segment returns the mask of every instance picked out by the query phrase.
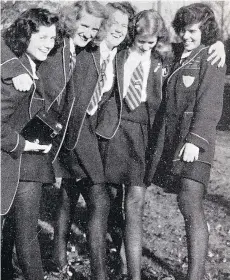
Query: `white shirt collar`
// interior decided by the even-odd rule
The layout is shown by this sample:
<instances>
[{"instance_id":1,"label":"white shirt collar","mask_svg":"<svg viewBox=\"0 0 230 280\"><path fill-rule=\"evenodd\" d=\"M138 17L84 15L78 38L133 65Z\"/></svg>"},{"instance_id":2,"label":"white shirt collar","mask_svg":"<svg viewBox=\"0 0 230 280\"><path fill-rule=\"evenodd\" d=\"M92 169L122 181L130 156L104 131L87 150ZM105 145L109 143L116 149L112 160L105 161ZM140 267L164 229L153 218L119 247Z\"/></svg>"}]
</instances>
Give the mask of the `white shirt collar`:
<instances>
[{"instance_id":1,"label":"white shirt collar","mask_svg":"<svg viewBox=\"0 0 230 280\"><path fill-rule=\"evenodd\" d=\"M190 56L190 55L192 51L186 52L188 51L184 52L183 52L180 59L180 64L184 64L185 59Z\"/></svg>"},{"instance_id":2,"label":"white shirt collar","mask_svg":"<svg viewBox=\"0 0 230 280\"><path fill-rule=\"evenodd\" d=\"M75 52L75 46L72 38L69 39L70 49L70 51L73 55Z\"/></svg>"},{"instance_id":3,"label":"white shirt collar","mask_svg":"<svg viewBox=\"0 0 230 280\"><path fill-rule=\"evenodd\" d=\"M117 52L117 48L115 48L112 50L109 49L106 44L105 41L102 41L100 44L100 53L102 60L106 60L110 54L110 60L113 60Z\"/></svg>"},{"instance_id":4,"label":"white shirt collar","mask_svg":"<svg viewBox=\"0 0 230 280\"><path fill-rule=\"evenodd\" d=\"M39 80L37 79L39 79L36 73L36 65L34 61L32 60L30 56L26 54L30 63L31 66L33 79Z\"/></svg>"},{"instance_id":5,"label":"white shirt collar","mask_svg":"<svg viewBox=\"0 0 230 280\"><path fill-rule=\"evenodd\" d=\"M151 56L151 50L148 51L143 54L140 53L135 50L134 51L131 47L130 52L129 56L130 56L134 59L142 62L147 61L149 61Z\"/></svg>"}]
</instances>

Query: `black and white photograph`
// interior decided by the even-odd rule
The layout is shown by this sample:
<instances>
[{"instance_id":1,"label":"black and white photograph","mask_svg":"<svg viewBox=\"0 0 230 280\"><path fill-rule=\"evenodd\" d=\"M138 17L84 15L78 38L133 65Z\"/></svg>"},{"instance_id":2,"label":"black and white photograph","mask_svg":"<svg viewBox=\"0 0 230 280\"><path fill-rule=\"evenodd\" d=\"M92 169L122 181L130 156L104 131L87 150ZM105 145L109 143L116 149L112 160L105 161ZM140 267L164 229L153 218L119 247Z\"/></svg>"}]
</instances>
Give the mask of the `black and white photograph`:
<instances>
[{"instance_id":1,"label":"black and white photograph","mask_svg":"<svg viewBox=\"0 0 230 280\"><path fill-rule=\"evenodd\" d=\"M230 280L230 1L163 0L131 1L97 1L33 0L15 1L1 0L1 231L1 280Z\"/></svg>"}]
</instances>

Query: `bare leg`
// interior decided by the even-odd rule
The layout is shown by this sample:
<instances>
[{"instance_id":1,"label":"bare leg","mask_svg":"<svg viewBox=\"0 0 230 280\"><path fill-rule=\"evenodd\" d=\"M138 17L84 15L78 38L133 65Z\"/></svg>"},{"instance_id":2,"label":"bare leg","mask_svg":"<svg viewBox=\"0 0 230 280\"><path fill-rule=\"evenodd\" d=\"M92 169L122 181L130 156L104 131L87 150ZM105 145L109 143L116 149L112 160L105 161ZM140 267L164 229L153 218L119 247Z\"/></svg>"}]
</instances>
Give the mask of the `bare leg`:
<instances>
[{"instance_id":1,"label":"bare leg","mask_svg":"<svg viewBox=\"0 0 230 280\"><path fill-rule=\"evenodd\" d=\"M203 184L194 181L186 178L181 178L181 190L178 196L178 204L185 221L185 228L187 237L188 259L188 265L187 280L203 280L205 273L205 262L207 254L208 246L208 233L207 224L204 213L203 204L204 187Z\"/></svg>"},{"instance_id":2,"label":"bare leg","mask_svg":"<svg viewBox=\"0 0 230 280\"><path fill-rule=\"evenodd\" d=\"M89 221L88 225L89 237L89 244L91 256L91 280L108 280L106 268L106 242L107 224L110 205L110 201L109 194L105 185L103 184L97 184L99 185L94 185L90 187L89 192L89 205L88 203L89 211Z\"/></svg>"},{"instance_id":3,"label":"bare leg","mask_svg":"<svg viewBox=\"0 0 230 280\"><path fill-rule=\"evenodd\" d=\"M125 234L125 241L126 253L128 269L128 273L131 277L132 280L141 280L141 267L142 245L142 223L143 209L145 197L145 191L146 191L145 187L133 186L127 187L127 192L125 202L126 223Z\"/></svg>"}]
</instances>

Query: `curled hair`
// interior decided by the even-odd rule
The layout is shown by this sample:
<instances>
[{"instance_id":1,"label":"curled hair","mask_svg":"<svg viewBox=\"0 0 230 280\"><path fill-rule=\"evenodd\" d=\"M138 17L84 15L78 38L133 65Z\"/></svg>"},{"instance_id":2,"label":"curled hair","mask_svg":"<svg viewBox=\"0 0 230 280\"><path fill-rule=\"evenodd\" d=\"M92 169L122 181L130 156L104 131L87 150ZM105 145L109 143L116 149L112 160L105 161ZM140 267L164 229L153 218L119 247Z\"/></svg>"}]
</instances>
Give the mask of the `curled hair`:
<instances>
[{"instance_id":1,"label":"curled hair","mask_svg":"<svg viewBox=\"0 0 230 280\"><path fill-rule=\"evenodd\" d=\"M174 29L178 36L180 32L184 30L184 28L188 25L200 23L201 37L201 43L205 45L209 45L215 43L218 38L219 34L219 30L218 25L215 19L215 16L213 11L208 5L201 3L195 3L181 8L178 10L172 23Z\"/></svg>"},{"instance_id":2,"label":"curled hair","mask_svg":"<svg viewBox=\"0 0 230 280\"><path fill-rule=\"evenodd\" d=\"M132 39L132 44L134 41L136 36L156 36L157 38L157 43L154 49L162 58L165 57L166 53L165 52L170 49L169 46L169 34L163 19L158 12L152 9L148 10L144 10L138 13L134 19L130 30L130 34Z\"/></svg>"},{"instance_id":3,"label":"curled hair","mask_svg":"<svg viewBox=\"0 0 230 280\"><path fill-rule=\"evenodd\" d=\"M28 10L27 10L20 15L3 33L3 37L7 46L11 49L14 54L19 57L24 53L25 53L28 47L32 34L38 32L40 26L46 26L48 27L54 24L58 26L59 17L51 13L47 9L39 8L33 8ZM58 42L56 40L56 45Z\"/></svg>"},{"instance_id":4,"label":"curled hair","mask_svg":"<svg viewBox=\"0 0 230 280\"><path fill-rule=\"evenodd\" d=\"M106 19L108 18L108 15L104 6L98 2L96 1L77 1L79 2L75 2L70 5L63 7L63 8L60 14L60 20L62 27L63 32L63 36L73 37L75 32L76 32L76 22L81 19L83 12L86 12L91 15L97 18Z\"/></svg>"},{"instance_id":5,"label":"curled hair","mask_svg":"<svg viewBox=\"0 0 230 280\"><path fill-rule=\"evenodd\" d=\"M107 3L106 8L108 12L109 16L108 19L103 22L101 27L94 41L94 43L98 45L106 36L106 34L110 28L112 24L113 18L113 14L117 11L119 11L124 14L128 16L128 29L129 31L129 26L133 19L136 13L136 12L133 6L128 2L124 1L125 2L111 2ZM122 43L118 46L119 51L120 50L124 48L128 45L130 44L131 40L129 32L127 32L127 34L125 38Z\"/></svg>"}]
</instances>

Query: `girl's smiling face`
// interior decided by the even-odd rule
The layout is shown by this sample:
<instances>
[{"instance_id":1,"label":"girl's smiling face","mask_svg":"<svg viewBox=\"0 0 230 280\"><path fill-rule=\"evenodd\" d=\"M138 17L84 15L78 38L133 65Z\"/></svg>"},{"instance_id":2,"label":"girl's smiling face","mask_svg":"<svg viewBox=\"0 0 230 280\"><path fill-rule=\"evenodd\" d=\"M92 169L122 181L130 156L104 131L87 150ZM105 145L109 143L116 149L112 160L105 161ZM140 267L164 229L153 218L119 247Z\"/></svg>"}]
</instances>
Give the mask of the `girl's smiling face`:
<instances>
[{"instance_id":1,"label":"girl's smiling face","mask_svg":"<svg viewBox=\"0 0 230 280\"><path fill-rule=\"evenodd\" d=\"M191 51L197 48L201 43L201 39L202 33L200 29L200 23L194 23L196 24L186 25L184 29L180 31L179 35L183 43L185 51Z\"/></svg>"},{"instance_id":2,"label":"girl's smiling face","mask_svg":"<svg viewBox=\"0 0 230 280\"><path fill-rule=\"evenodd\" d=\"M121 11L118 10L113 13L110 29L107 32L105 40L106 43L109 48L112 49L115 47L116 47L122 43L126 36L128 31L128 24L129 18L128 20L128 15L121 12Z\"/></svg>"},{"instance_id":3,"label":"girl's smiling face","mask_svg":"<svg viewBox=\"0 0 230 280\"><path fill-rule=\"evenodd\" d=\"M156 44L158 39L156 35L137 35L134 40L133 46L134 50L140 53L141 54L143 54L150 50L152 50L154 48Z\"/></svg>"},{"instance_id":4,"label":"girl's smiling face","mask_svg":"<svg viewBox=\"0 0 230 280\"><path fill-rule=\"evenodd\" d=\"M95 16L84 11L82 11L82 13L81 17L76 23L76 27L75 32L72 38L75 46L84 47L96 36L98 32L101 25L102 19L102 18L95 17Z\"/></svg>"},{"instance_id":5,"label":"girl's smiling face","mask_svg":"<svg viewBox=\"0 0 230 280\"><path fill-rule=\"evenodd\" d=\"M42 61L46 60L49 53L51 51L55 44L56 32L56 28L55 24L50 26L40 26L37 33L32 33L28 47L26 51L27 54L33 59L37 60Z\"/></svg>"}]
</instances>

